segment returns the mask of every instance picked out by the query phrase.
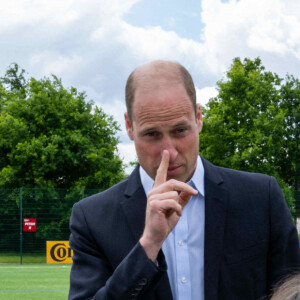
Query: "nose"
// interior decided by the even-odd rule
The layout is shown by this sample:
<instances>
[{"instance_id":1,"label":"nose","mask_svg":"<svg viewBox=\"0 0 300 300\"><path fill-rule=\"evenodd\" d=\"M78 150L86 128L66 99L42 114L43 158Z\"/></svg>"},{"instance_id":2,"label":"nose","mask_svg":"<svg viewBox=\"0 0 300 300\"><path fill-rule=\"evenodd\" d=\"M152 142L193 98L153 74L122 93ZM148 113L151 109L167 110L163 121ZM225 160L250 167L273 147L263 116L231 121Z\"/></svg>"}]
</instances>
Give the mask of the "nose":
<instances>
[{"instance_id":1,"label":"nose","mask_svg":"<svg viewBox=\"0 0 300 300\"><path fill-rule=\"evenodd\" d=\"M162 141L162 147L161 152L162 154L163 150L168 150L170 157L170 162L175 161L176 157L177 157L178 153L176 146L176 142L169 137L170 136L165 136Z\"/></svg>"}]
</instances>

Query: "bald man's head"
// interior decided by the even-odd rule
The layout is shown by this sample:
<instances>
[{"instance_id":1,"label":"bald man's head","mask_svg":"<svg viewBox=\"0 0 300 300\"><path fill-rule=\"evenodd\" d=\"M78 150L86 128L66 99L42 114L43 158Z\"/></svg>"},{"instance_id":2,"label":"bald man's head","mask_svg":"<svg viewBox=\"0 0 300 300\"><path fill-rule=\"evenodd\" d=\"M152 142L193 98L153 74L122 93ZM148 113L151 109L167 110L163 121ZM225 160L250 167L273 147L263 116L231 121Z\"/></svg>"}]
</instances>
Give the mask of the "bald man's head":
<instances>
[{"instance_id":1,"label":"bald man's head","mask_svg":"<svg viewBox=\"0 0 300 300\"><path fill-rule=\"evenodd\" d=\"M196 114L196 93L193 81L191 76L187 70L181 65L179 63L167 61L153 61L137 68L132 72L128 78L126 85L126 105L129 119L132 121L133 117L132 108L134 102L134 98L137 87L146 91L158 89L168 86L174 85L183 84L190 99L192 103L195 112Z\"/></svg>"}]
</instances>

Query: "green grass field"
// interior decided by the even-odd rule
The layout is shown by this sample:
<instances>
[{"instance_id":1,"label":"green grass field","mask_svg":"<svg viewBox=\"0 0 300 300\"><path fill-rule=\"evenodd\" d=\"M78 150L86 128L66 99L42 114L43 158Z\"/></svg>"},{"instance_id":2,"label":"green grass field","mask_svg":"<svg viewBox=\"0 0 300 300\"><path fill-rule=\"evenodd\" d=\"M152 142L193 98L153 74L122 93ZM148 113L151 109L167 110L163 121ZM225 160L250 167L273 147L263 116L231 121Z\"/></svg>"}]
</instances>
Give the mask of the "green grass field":
<instances>
[{"instance_id":1,"label":"green grass field","mask_svg":"<svg viewBox=\"0 0 300 300\"><path fill-rule=\"evenodd\" d=\"M26 300L54 300L67 299L69 284L69 277L71 265L57 265L37 264L15 265L4 264L0 266L0 299L11 300L15 300L19 299Z\"/></svg>"},{"instance_id":2,"label":"green grass field","mask_svg":"<svg viewBox=\"0 0 300 300\"><path fill-rule=\"evenodd\" d=\"M46 263L46 258L45 254L41 254L33 253L32 254L28 253L24 253L22 256L22 263L26 264L27 263L39 263L41 264ZM19 264L21 260L20 255L21 254L14 252L10 252L12 253L0 253L0 264L3 263L10 263Z\"/></svg>"}]
</instances>

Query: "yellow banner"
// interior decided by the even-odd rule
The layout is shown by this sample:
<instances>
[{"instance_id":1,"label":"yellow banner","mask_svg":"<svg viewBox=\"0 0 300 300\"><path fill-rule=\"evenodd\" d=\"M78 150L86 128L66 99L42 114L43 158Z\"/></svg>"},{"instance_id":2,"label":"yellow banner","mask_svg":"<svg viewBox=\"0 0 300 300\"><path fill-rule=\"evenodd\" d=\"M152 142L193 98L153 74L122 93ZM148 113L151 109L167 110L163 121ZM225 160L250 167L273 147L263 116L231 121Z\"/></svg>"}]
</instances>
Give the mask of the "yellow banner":
<instances>
[{"instance_id":1,"label":"yellow banner","mask_svg":"<svg viewBox=\"0 0 300 300\"><path fill-rule=\"evenodd\" d=\"M46 246L47 265L48 264L57 264L61 263L66 264L72 264L72 260L73 252L69 245L69 241L47 241Z\"/></svg>"}]
</instances>

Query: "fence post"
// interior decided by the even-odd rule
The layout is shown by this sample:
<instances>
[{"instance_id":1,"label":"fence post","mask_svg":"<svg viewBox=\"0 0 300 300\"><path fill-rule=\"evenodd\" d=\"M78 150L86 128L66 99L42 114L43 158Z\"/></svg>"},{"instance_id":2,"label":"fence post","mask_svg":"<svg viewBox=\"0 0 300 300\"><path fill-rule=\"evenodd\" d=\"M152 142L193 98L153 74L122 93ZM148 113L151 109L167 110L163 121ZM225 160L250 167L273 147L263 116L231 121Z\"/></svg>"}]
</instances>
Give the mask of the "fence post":
<instances>
[{"instance_id":1,"label":"fence post","mask_svg":"<svg viewBox=\"0 0 300 300\"><path fill-rule=\"evenodd\" d=\"M22 212L22 186L20 189L20 263L22 266L22 230L23 232L22 223L23 223L22 220L23 219Z\"/></svg>"}]
</instances>

